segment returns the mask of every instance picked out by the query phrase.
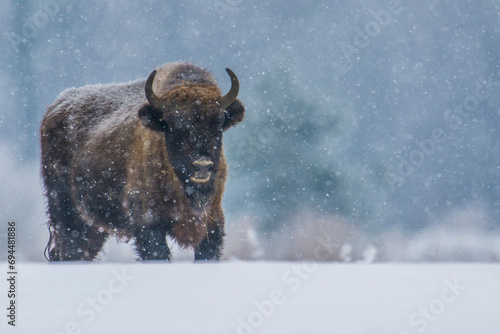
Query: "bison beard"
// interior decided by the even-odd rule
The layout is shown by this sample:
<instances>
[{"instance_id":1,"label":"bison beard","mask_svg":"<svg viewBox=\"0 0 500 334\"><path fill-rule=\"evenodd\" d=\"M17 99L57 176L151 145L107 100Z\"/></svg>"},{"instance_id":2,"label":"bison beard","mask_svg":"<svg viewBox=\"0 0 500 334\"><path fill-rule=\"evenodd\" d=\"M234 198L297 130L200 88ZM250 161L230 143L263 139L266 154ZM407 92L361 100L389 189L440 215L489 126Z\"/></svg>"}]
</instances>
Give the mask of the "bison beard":
<instances>
[{"instance_id":1,"label":"bison beard","mask_svg":"<svg viewBox=\"0 0 500 334\"><path fill-rule=\"evenodd\" d=\"M185 192L190 204L193 209L200 211L205 210L212 198L211 193L211 187L204 187L200 185L194 185L192 186L187 186Z\"/></svg>"},{"instance_id":2,"label":"bison beard","mask_svg":"<svg viewBox=\"0 0 500 334\"><path fill-rule=\"evenodd\" d=\"M181 246L193 248L196 260L216 260L220 258L224 234L224 217L221 205L227 171L222 144L222 132L242 121L245 109L237 97L239 86L237 78L231 70L227 69L232 82L230 91L223 97L211 73L190 63L172 63L164 65L152 72L148 79L123 84L87 86L64 91L48 109L41 126L42 172L48 202L49 228L50 236L45 255L51 261L76 260L93 260L99 253L108 237L114 235L125 241L134 239L140 260L170 259L170 252L166 240L168 234Z\"/></svg>"}]
</instances>

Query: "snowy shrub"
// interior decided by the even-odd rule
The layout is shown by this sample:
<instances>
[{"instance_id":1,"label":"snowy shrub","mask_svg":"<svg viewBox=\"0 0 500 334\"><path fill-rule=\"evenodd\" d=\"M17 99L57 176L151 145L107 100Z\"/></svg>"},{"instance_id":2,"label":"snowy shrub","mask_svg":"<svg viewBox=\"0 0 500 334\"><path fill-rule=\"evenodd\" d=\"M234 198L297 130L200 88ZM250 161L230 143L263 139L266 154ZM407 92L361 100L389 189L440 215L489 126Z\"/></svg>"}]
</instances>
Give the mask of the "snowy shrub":
<instances>
[{"instance_id":1,"label":"snowy shrub","mask_svg":"<svg viewBox=\"0 0 500 334\"><path fill-rule=\"evenodd\" d=\"M365 234L344 217L332 215L318 214L308 211L304 211L297 214L290 223L290 228L280 236L278 241L274 242L273 247L267 250L270 258L281 260L318 261L371 262L376 258L376 249L368 241Z\"/></svg>"},{"instance_id":2,"label":"snowy shrub","mask_svg":"<svg viewBox=\"0 0 500 334\"><path fill-rule=\"evenodd\" d=\"M255 225L255 217L248 216L244 216L237 219L233 223L226 226L227 232L223 254L223 259L257 260L263 258L264 254Z\"/></svg>"},{"instance_id":3,"label":"snowy shrub","mask_svg":"<svg viewBox=\"0 0 500 334\"><path fill-rule=\"evenodd\" d=\"M410 235L402 231L391 231L384 234L381 238L381 259L387 261L443 261L466 262L472 261L483 262L500 261L500 232L489 229L492 219L483 207L476 205L470 205L455 209L429 227Z\"/></svg>"}]
</instances>

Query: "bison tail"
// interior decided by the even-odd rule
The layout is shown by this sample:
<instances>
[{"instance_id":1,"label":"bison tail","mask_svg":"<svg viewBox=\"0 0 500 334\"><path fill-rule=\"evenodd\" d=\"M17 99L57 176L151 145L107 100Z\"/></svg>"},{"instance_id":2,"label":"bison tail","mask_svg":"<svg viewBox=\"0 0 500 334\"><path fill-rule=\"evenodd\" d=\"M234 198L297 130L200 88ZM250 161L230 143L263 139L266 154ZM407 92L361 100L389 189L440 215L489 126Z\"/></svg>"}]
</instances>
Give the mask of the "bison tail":
<instances>
[{"instance_id":1,"label":"bison tail","mask_svg":"<svg viewBox=\"0 0 500 334\"><path fill-rule=\"evenodd\" d=\"M50 262L51 261L50 254L50 250L53 238L54 238L53 233L51 229L50 224L47 224L48 229L49 233L49 239L45 248L44 252L44 256L46 259L46 260Z\"/></svg>"}]
</instances>

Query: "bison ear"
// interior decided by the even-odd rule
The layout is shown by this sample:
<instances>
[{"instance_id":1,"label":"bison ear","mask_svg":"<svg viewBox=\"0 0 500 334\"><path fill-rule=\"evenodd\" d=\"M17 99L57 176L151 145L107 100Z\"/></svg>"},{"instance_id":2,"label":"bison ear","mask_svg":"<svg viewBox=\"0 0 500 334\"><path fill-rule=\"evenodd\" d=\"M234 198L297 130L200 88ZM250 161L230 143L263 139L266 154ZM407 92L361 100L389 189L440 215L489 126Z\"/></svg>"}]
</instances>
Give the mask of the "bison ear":
<instances>
[{"instance_id":1,"label":"bison ear","mask_svg":"<svg viewBox=\"0 0 500 334\"><path fill-rule=\"evenodd\" d=\"M223 124L223 129L224 131L228 129L232 126L234 126L243 120L244 116L245 108L239 99L237 99L226 109L225 120Z\"/></svg>"},{"instance_id":2,"label":"bison ear","mask_svg":"<svg viewBox=\"0 0 500 334\"><path fill-rule=\"evenodd\" d=\"M141 122L146 128L156 131L164 131L167 127L167 123L161 118L163 117L162 112L153 109L150 105L146 104L139 110L138 115Z\"/></svg>"}]
</instances>

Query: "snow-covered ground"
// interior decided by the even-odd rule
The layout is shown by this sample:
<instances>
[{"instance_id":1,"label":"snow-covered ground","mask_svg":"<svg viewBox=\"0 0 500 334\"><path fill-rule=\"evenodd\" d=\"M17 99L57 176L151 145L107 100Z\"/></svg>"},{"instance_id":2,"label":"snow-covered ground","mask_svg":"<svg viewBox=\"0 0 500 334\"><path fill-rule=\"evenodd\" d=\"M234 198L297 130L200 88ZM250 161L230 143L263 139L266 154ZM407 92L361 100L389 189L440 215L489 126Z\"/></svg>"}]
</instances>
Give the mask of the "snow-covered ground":
<instances>
[{"instance_id":1,"label":"snow-covered ground","mask_svg":"<svg viewBox=\"0 0 500 334\"><path fill-rule=\"evenodd\" d=\"M499 303L500 299L500 266L496 264L361 264L278 262L229 262L197 264L188 262L166 263L119 263L99 262L83 264L18 263L16 315L16 328L7 325L8 318L2 315L1 333L93 333L215 333L219 334L234 333L385 333L482 333L500 333ZM6 294L8 287L3 278L0 285L5 314L7 303ZM0 265L7 273L7 264L0 261Z\"/></svg>"}]
</instances>

